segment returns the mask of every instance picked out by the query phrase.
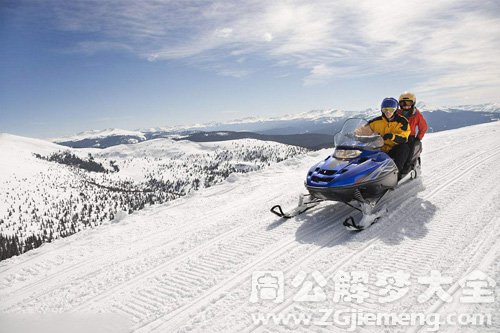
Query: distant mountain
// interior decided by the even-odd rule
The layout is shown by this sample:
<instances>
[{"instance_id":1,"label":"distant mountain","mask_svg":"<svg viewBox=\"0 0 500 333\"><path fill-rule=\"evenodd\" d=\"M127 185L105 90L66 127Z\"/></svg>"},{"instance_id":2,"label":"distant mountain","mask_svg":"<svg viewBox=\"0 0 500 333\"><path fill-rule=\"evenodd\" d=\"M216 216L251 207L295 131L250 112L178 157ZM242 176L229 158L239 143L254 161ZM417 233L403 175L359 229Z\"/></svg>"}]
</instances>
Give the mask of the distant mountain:
<instances>
[{"instance_id":1,"label":"distant mountain","mask_svg":"<svg viewBox=\"0 0 500 333\"><path fill-rule=\"evenodd\" d=\"M424 102L417 102L417 108L424 112L432 112L436 111L451 112L472 112L495 113L500 113L500 105L496 103L488 103L472 105L443 106L437 107L429 105Z\"/></svg>"},{"instance_id":2,"label":"distant mountain","mask_svg":"<svg viewBox=\"0 0 500 333\"><path fill-rule=\"evenodd\" d=\"M333 135L327 134L310 133L282 135L268 135L250 132L217 131L215 132L198 132L173 139L178 141L183 140L187 140L195 142L208 142L223 141L243 139L255 139L263 141L271 141L306 148L311 150L315 150L333 147Z\"/></svg>"},{"instance_id":3,"label":"distant mountain","mask_svg":"<svg viewBox=\"0 0 500 333\"><path fill-rule=\"evenodd\" d=\"M75 148L104 148L121 144L135 143L158 138L180 138L199 142L212 141L217 134L223 132L232 139L241 138L248 138L292 144L313 149L323 146L331 141L331 136L338 132L346 119L355 117L366 118L372 118L381 112L376 108L371 108L363 111L348 111L333 109L312 111L278 117L262 118L247 118L221 123L212 123L183 126L150 128L136 131L128 131L115 129L109 130L85 132L72 137L55 139L53 141L63 145ZM430 132L434 132L494 121L500 119L500 105L491 103L487 104L435 107L420 102L416 105L423 113L428 122Z\"/></svg>"},{"instance_id":4,"label":"distant mountain","mask_svg":"<svg viewBox=\"0 0 500 333\"><path fill-rule=\"evenodd\" d=\"M74 148L105 148L122 144L132 144L148 140L142 131L132 131L120 129L112 129L98 130L93 130L79 133L73 136L60 138L50 139L54 142L66 146Z\"/></svg>"},{"instance_id":5,"label":"distant mountain","mask_svg":"<svg viewBox=\"0 0 500 333\"><path fill-rule=\"evenodd\" d=\"M286 115L278 117L260 118L247 118L221 123L211 123L191 126L175 127L164 127L148 129L143 131L147 137L156 137L167 136L176 133L210 132L221 131L246 132L251 132L268 135L282 135L312 133L318 133L331 135L335 133L332 129L332 125L349 118L356 117L369 117L377 113L370 109L363 111L346 111L334 109L316 110L295 114Z\"/></svg>"},{"instance_id":6,"label":"distant mountain","mask_svg":"<svg viewBox=\"0 0 500 333\"><path fill-rule=\"evenodd\" d=\"M429 126L428 132L436 132L464 127L484 123L500 120L500 114L499 112L465 111L456 109L457 110L442 110L424 111L422 112Z\"/></svg>"}]
</instances>

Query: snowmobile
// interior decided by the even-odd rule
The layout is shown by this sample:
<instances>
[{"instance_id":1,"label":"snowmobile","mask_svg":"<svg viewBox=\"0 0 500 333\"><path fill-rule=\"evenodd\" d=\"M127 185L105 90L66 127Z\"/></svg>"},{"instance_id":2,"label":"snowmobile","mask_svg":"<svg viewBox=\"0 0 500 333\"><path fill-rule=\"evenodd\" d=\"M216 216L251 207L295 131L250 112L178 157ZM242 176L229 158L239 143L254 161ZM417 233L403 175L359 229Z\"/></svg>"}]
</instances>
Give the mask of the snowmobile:
<instances>
[{"instance_id":1,"label":"snowmobile","mask_svg":"<svg viewBox=\"0 0 500 333\"><path fill-rule=\"evenodd\" d=\"M333 154L311 167L307 174L305 185L309 194L302 195L296 208L289 212L284 212L279 204L271 207L271 212L283 218L292 218L314 207L324 200L341 202L362 213L362 219L356 222L353 216L347 217L343 224L348 230L363 230L375 222L388 211L385 207L379 207L378 204L388 191L395 189L398 185L415 178L421 174L420 159L421 145L416 146L406 173L399 176L397 167L393 160L381 149L384 144L383 137L371 131L367 121L363 119L351 118L344 123L341 131L334 136L334 149Z\"/></svg>"}]
</instances>

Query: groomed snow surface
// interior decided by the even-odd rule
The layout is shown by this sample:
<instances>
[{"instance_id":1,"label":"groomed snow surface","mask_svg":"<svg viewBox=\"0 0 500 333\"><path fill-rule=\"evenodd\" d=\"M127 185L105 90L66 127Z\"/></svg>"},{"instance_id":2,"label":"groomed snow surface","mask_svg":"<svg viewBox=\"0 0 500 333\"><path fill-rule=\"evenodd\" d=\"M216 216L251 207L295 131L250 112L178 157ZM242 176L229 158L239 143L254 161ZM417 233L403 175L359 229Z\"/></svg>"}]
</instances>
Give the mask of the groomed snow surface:
<instances>
[{"instance_id":1,"label":"groomed snow surface","mask_svg":"<svg viewBox=\"0 0 500 333\"><path fill-rule=\"evenodd\" d=\"M343 204L324 203L294 219L282 220L270 213L269 208L276 203L292 208L299 194L304 192L303 181L309 166L331 153L325 150L294 158L258 172L231 177L222 184L202 190L191 196L134 213L92 230L87 230L0 263L0 330L8 332L32 331L113 332L343 332L353 325L347 321L357 314L425 314L434 325L408 325L404 322L356 326L355 332L392 332L437 330L441 332L500 332L499 274L500 190L498 184L500 177L500 121L456 130L427 135L424 141L423 174L420 179L405 184L389 195L386 201L390 212L386 217L363 232L348 232L341 224L351 211ZM436 316L444 320L454 313L464 323L466 314L485 314L485 324L436 324ZM474 285L481 290L483 296L466 303L467 293ZM312 316L310 323L278 320ZM341 298L343 280L352 299ZM438 285L437 292L427 288ZM343 310L339 319L333 314Z\"/></svg>"}]
</instances>

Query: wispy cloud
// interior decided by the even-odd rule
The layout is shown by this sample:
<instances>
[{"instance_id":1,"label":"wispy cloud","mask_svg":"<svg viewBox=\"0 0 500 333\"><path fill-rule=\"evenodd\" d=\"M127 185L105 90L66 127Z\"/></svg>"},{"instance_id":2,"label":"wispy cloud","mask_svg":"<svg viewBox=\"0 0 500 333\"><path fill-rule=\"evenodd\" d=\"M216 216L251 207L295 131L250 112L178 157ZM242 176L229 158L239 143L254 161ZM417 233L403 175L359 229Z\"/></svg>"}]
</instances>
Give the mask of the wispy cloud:
<instances>
[{"instance_id":1,"label":"wispy cloud","mask_svg":"<svg viewBox=\"0 0 500 333\"><path fill-rule=\"evenodd\" d=\"M65 51L71 52L89 54L89 55L104 51L125 51L132 52L132 48L128 45L124 43L117 42L103 41L83 41L78 43L73 47L69 48Z\"/></svg>"},{"instance_id":2,"label":"wispy cloud","mask_svg":"<svg viewBox=\"0 0 500 333\"><path fill-rule=\"evenodd\" d=\"M77 40L72 49L92 54L106 49L125 50L150 61L179 60L228 76L243 77L259 69L251 65L257 62L304 71L304 85L312 85L342 78L400 73L416 79L413 87L428 96L439 93L460 94L465 90L472 96L493 87L500 88L500 14L498 1L490 0L472 3L464 0L404 1L389 0L383 1L360 0L355 2L322 0L310 1L270 1L264 0L232 1L163 0L131 1L95 1L85 0L72 2L53 1L42 5L51 10L51 22L55 22L58 29L71 32L86 32L88 40Z\"/></svg>"}]
</instances>

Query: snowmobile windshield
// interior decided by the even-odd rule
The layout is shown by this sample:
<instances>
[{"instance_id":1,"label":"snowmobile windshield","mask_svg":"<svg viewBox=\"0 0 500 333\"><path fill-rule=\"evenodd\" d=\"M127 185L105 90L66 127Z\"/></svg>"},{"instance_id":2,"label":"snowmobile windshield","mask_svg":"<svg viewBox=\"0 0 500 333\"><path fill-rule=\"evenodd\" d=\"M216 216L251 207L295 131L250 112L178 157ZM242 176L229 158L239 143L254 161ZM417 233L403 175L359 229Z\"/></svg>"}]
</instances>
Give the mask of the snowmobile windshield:
<instances>
[{"instance_id":1,"label":"snowmobile windshield","mask_svg":"<svg viewBox=\"0 0 500 333\"><path fill-rule=\"evenodd\" d=\"M353 118L347 120L344 124L341 131L335 135L335 148L348 149L371 150L379 150L384 144L383 138L379 135L373 132L365 119Z\"/></svg>"}]
</instances>

